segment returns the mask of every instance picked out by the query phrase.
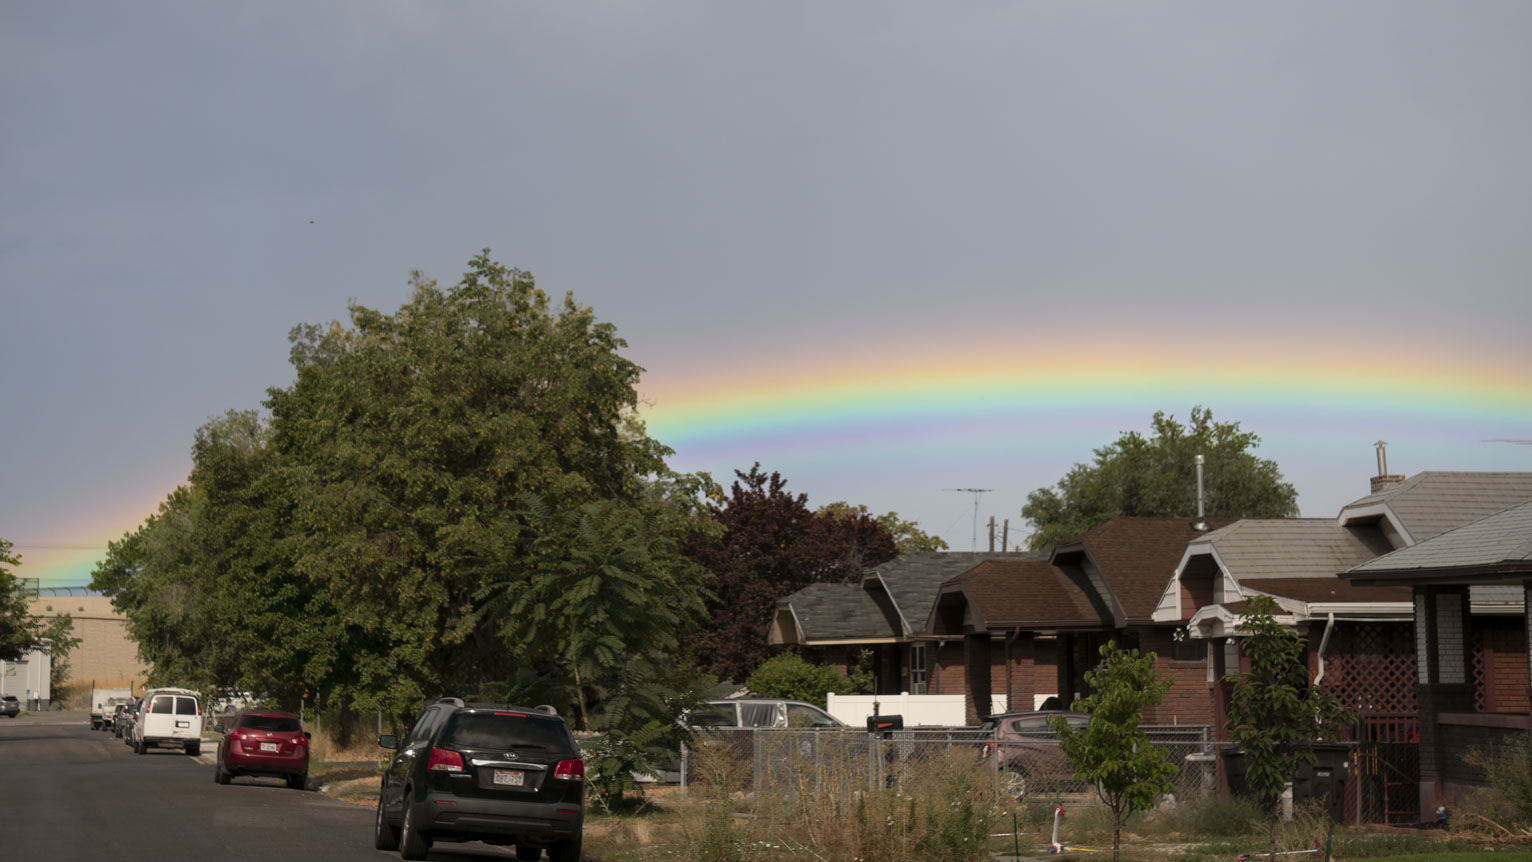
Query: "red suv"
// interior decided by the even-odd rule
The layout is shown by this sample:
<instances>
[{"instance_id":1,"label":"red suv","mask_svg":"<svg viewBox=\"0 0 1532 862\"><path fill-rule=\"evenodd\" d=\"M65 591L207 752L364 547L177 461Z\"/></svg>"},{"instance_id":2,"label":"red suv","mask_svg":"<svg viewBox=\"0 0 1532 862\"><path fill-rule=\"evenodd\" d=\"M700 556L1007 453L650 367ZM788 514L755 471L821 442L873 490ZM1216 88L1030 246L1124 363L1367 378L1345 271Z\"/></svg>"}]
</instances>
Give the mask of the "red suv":
<instances>
[{"instance_id":1,"label":"red suv","mask_svg":"<svg viewBox=\"0 0 1532 862\"><path fill-rule=\"evenodd\" d=\"M310 734L302 730L299 717L290 713L266 711L245 711L236 715L231 726L215 725L214 731L226 734L218 747L214 778L218 784L228 784L233 777L240 775L273 776L285 778L289 789L304 789L307 781Z\"/></svg>"}]
</instances>

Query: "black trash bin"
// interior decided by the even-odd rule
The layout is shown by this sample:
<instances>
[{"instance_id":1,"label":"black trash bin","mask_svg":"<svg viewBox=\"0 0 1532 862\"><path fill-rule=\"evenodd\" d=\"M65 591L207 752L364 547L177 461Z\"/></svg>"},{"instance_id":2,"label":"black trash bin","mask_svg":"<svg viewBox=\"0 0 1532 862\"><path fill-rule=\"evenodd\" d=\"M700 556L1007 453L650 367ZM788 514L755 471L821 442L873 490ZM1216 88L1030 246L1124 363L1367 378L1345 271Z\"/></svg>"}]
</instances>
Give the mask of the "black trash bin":
<instances>
[{"instance_id":1,"label":"black trash bin","mask_svg":"<svg viewBox=\"0 0 1532 862\"><path fill-rule=\"evenodd\" d=\"M1349 746L1343 743L1317 742L1309 746L1316 756L1314 764L1300 763L1298 772L1293 778L1293 801L1296 806L1310 799L1321 799L1330 818L1337 822L1343 821L1347 765ZM1246 780L1248 765L1243 747L1236 746L1223 750L1225 772L1231 794L1251 798L1256 796Z\"/></svg>"}]
</instances>

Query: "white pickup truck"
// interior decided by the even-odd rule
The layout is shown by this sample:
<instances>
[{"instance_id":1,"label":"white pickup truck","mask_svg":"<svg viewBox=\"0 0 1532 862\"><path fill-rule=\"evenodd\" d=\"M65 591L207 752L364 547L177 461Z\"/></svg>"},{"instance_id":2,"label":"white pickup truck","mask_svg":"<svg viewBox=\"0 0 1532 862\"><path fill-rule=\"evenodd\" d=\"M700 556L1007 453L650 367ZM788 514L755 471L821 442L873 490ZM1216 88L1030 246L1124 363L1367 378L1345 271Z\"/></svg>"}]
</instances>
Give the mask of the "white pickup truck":
<instances>
[{"instance_id":1,"label":"white pickup truck","mask_svg":"<svg viewBox=\"0 0 1532 862\"><path fill-rule=\"evenodd\" d=\"M115 706L119 703L130 703L135 700L132 690L128 688L93 688L90 703L90 722L92 730L103 730L109 728Z\"/></svg>"}]
</instances>

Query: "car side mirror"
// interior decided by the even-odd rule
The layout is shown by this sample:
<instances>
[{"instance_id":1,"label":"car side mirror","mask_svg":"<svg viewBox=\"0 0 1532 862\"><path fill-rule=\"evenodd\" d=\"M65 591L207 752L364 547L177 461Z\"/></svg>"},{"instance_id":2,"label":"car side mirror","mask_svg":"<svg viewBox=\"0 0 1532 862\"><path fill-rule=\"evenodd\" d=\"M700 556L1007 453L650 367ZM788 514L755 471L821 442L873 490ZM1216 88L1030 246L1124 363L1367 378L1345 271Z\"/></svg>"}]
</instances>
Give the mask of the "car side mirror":
<instances>
[{"instance_id":1,"label":"car side mirror","mask_svg":"<svg viewBox=\"0 0 1532 862\"><path fill-rule=\"evenodd\" d=\"M215 724L213 727L213 731L216 733L223 734L227 733L226 727L220 724Z\"/></svg>"},{"instance_id":2,"label":"car side mirror","mask_svg":"<svg viewBox=\"0 0 1532 862\"><path fill-rule=\"evenodd\" d=\"M309 741L312 741L312 733L304 731L303 734L304 738Z\"/></svg>"},{"instance_id":3,"label":"car side mirror","mask_svg":"<svg viewBox=\"0 0 1532 862\"><path fill-rule=\"evenodd\" d=\"M393 750L398 748L398 740L396 736L392 735L380 735L378 738L378 744L380 748Z\"/></svg>"}]
</instances>

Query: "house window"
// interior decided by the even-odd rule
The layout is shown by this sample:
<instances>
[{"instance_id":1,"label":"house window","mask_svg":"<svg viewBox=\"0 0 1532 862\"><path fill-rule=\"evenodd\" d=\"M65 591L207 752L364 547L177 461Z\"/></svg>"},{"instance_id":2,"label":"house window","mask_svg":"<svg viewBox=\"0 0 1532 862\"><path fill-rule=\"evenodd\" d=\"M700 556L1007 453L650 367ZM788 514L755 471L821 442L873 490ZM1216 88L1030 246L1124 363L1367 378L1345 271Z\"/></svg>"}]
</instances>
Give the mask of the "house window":
<instances>
[{"instance_id":1,"label":"house window","mask_svg":"<svg viewBox=\"0 0 1532 862\"><path fill-rule=\"evenodd\" d=\"M926 670L926 648L924 644L915 644L910 646L910 686L909 690L911 694L923 695L927 693Z\"/></svg>"},{"instance_id":2,"label":"house window","mask_svg":"<svg viewBox=\"0 0 1532 862\"><path fill-rule=\"evenodd\" d=\"M1175 642L1172 653L1172 660L1180 662L1200 662L1204 660L1206 649L1206 640L1188 638L1183 640Z\"/></svg>"}]
</instances>

